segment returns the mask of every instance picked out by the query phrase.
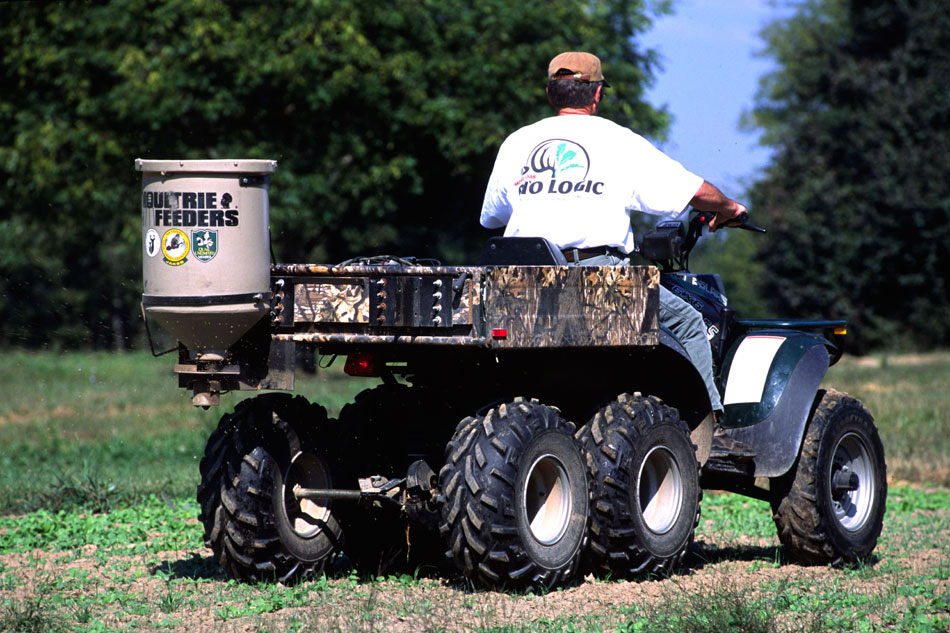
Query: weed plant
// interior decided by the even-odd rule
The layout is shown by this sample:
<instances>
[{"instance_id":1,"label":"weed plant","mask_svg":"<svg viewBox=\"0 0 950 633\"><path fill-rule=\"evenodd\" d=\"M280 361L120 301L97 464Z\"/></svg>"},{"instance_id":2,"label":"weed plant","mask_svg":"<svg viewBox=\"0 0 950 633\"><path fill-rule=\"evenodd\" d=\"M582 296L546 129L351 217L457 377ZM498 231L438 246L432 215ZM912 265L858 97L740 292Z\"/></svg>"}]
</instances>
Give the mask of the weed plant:
<instances>
[{"instance_id":1,"label":"weed plant","mask_svg":"<svg viewBox=\"0 0 950 633\"><path fill-rule=\"evenodd\" d=\"M21 601L5 601L3 608L0 612L0 631L7 631L19 633L55 633L68 630L64 622L60 620L58 616L51 614L43 600L42 596L34 596Z\"/></svg>"}]
</instances>

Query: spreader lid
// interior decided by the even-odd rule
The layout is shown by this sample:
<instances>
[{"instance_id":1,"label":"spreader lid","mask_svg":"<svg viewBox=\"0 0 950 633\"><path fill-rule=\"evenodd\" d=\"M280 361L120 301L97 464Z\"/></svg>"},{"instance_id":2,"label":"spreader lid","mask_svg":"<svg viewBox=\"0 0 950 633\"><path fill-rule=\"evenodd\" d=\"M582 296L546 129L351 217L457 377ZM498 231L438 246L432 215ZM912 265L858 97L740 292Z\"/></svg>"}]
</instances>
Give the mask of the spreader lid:
<instances>
[{"instance_id":1,"label":"spreader lid","mask_svg":"<svg viewBox=\"0 0 950 633\"><path fill-rule=\"evenodd\" d=\"M137 171L167 174L168 173L230 173L253 174L266 174L273 173L276 168L276 160L252 159L221 159L199 160L151 160L139 158L135 160L135 167Z\"/></svg>"}]
</instances>

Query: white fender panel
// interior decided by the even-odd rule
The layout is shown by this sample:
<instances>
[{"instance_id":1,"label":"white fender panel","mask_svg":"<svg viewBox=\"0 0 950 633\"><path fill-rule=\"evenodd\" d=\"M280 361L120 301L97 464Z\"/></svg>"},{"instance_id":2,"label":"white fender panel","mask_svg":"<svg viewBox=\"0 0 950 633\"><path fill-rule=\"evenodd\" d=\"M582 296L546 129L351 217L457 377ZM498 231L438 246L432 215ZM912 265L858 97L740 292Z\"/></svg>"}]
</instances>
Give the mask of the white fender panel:
<instances>
[{"instance_id":1,"label":"white fender panel","mask_svg":"<svg viewBox=\"0 0 950 633\"><path fill-rule=\"evenodd\" d=\"M727 380L723 405L742 403L757 403L761 401L771 365L779 349L785 341L787 337L770 335L752 336L743 339L733 358Z\"/></svg>"}]
</instances>

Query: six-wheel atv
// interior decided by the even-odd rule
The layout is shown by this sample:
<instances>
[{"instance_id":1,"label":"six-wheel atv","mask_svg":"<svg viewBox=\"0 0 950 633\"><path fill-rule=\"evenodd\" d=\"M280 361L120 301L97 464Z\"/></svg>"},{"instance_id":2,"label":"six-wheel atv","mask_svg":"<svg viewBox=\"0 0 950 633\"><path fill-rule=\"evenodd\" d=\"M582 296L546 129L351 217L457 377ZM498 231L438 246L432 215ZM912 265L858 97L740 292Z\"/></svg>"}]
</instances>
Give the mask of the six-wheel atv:
<instances>
[{"instance_id":1,"label":"six-wheel atv","mask_svg":"<svg viewBox=\"0 0 950 633\"><path fill-rule=\"evenodd\" d=\"M841 321L741 320L729 307L718 275L693 275L686 270L687 257L702 232L703 214L694 214L687 228L666 222L644 237L640 255L660 266L568 267L562 254L542 239L492 238L474 266L443 266L434 261L387 257L358 258L339 265L269 264L267 188L273 161L138 161L143 177L144 315L178 338L176 373L197 406L216 406L221 393L233 390L293 390L297 346L314 349L324 364L343 356L347 374L381 378L331 420L322 406L288 394L266 393L239 403L210 436L202 462L198 498L206 542L223 568L235 579L294 581L344 554L374 571L433 552L446 553L463 574L481 586L514 589L563 586L584 570L619 578L671 572L692 544L704 488L728 490L769 500L788 557L806 564L846 563L870 555L880 534L886 493L884 453L871 416L856 399L818 388L829 365L838 359ZM720 426L749 450L730 452L713 432L714 419L706 389L680 343L657 322L660 283L698 307L707 325L725 410Z\"/></svg>"}]
</instances>

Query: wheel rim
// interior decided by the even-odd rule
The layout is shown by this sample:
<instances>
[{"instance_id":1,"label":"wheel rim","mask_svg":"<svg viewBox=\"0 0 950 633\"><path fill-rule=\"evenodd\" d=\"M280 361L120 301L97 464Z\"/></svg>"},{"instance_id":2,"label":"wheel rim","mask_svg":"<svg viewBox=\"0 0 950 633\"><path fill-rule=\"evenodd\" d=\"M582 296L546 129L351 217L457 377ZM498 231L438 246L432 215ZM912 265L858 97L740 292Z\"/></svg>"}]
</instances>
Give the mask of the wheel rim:
<instances>
[{"instance_id":1,"label":"wheel rim","mask_svg":"<svg viewBox=\"0 0 950 633\"><path fill-rule=\"evenodd\" d=\"M852 532L860 530L866 523L873 507L875 492L874 464L866 442L856 433L848 433L841 438L835 447L829 475L829 484L832 507L836 520L844 529Z\"/></svg>"},{"instance_id":2,"label":"wheel rim","mask_svg":"<svg viewBox=\"0 0 950 633\"><path fill-rule=\"evenodd\" d=\"M308 498L298 500L294 493L295 487L308 488L329 488L330 481L328 473L322 461L315 456L305 453L298 453L291 463L282 488L283 510L283 518L294 533L303 538L310 538L321 532L329 517L330 511L328 507Z\"/></svg>"},{"instance_id":3,"label":"wheel rim","mask_svg":"<svg viewBox=\"0 0 950 633\"><path fill-rule=\"evenodd\" d=\"M570 480L562 463L555 455L545 454L536 459L529 470L522 500L522 509L526 517L532 536L541 544L550 545L561 539L567 529L572 509L572 501L570 491Z\"/></svg>"},{"instance_id":4,"label":"wheel rim","mask_svg":"<svg viewBox=\"0 0 950 633\"><path fill-rule=\"evenodd\" d=\"M648 529L657 534L665 534L674 526L681 512L683 497L683 479L677 463L672 453L664 447L656 446L649 451L642 462L637 480L638 500L641 514Z\"/></svg>"}]
</instances>

